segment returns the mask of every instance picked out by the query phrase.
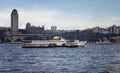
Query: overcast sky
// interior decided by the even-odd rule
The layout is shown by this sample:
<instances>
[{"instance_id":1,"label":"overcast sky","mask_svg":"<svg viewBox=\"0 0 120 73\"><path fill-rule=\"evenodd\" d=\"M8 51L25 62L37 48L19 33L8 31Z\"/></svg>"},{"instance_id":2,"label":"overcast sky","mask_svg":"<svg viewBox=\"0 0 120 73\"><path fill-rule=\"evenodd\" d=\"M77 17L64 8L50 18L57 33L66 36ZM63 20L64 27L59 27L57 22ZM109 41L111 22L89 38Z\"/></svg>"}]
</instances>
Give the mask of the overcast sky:
<instances>
[{"instance_id":1,"label":"overcast sky","mask_svg":"<svg viewBox=\"0 0 120 73\"><path fill-rule=\"evenodd\" d=\"M0 0L0 26L10 26L10 16L11 12L13 9L17 9L19 14L19 28L25 28L26 23L28 22L32 24L32 25L39 26L45 25L46 29L50 29L50 26L57 26L59 30L60 29L66 29L64 30L76 29L80 29L91 28L97 26L104 27L108 27L114 24L119 25L120 25L120 0Z\"/></svg>"}]
</instances>

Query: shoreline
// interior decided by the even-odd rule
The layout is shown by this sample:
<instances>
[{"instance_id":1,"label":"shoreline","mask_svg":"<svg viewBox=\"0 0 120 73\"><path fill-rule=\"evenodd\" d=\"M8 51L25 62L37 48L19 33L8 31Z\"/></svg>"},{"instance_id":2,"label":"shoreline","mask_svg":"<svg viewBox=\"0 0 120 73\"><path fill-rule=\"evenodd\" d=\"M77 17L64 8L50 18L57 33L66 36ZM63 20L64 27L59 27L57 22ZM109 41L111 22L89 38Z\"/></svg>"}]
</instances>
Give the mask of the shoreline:
<instances>
[{"instance_id":1,"label":"shoreline","mask_svg":"<svg viewBox=\"0 0 120 73\"><path fill-rule=\"evenodd\" d=\"M22 42L0 42L0 44L22 44ZM94 42L87 42L87 44L97 44ZM120 42L116 43L112 43L115 44L120 44Z\"/></svg>"},{"instance_id":2,"label":"shoreline","mask_svg":"<svg viewBox=\"0 0 120 73\"><path fill-rule=\"evenodd\" d=\"M0 44L22 44L22 42L0 42Z\"/></svg>"}]
</instances>

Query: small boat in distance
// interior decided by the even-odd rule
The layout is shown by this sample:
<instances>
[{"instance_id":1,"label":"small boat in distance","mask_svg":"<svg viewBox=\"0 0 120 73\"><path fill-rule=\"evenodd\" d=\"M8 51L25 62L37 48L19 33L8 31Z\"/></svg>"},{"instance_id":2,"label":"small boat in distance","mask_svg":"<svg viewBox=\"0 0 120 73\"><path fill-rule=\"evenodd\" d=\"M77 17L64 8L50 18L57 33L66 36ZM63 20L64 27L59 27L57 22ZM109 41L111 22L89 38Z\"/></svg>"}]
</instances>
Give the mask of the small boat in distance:
<instances>
[{"instance_id":1,"label":"small boat in distance","mask_svg":"<svg viewBox=\"0 0 120 73\"><path fill-rule=\"evenodd\" d=\"M84 47L86 45L87 41L83 41L76 40L72 41L67 41L65 45L67 47Z\"/></svg>"},{"instance_id":2,"label":"small boat in distance","mask_svg":"<svg viewBox=\"0 0 120 73\"><path fill-rule=\"evenodd\" d=\"M112 42L104 41L102 42L96 42L97 45L112 45L113 43Z\"/></svg>"},{"instance_id":3,"label":"small boat in distance","mask_svg":"<svg viewBox=\"0 0 120 73\"><path fill-rule=\"evenodd\" d=\"M102 40L99 39L99 42L96 42L97 45L109 45L114 44L107 39L105 38Z\"/></svg>"},{"instance_id":4,"label":"small boat in distance","mask_svg":"<svg viewBox=\"0 0 120 73\"><path fill-rule=\"evenodd\" d=\"M54 40L24 40L22 43L22 47L25 48L44 48L57 47L84 47L87 42L85 41L81 41L81 42L78 40L71 41L67 40L66 40L63 38L57 36L52 39Z\"/></svg>"}]
</instances>

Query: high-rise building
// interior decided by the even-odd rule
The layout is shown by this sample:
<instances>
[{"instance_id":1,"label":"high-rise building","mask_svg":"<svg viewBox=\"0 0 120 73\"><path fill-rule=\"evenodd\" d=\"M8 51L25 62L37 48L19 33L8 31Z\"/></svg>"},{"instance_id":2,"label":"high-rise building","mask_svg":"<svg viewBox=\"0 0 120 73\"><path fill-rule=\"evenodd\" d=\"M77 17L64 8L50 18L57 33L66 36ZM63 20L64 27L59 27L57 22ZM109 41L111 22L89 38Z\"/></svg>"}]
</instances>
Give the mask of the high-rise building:
<instances>
[{"instance_id":1,"label":"high-rise building","mask_svg":"<svg viewBox=\"0 0 120 73\"><path fill-rule=\"evenodd\" d=\"M51 26L51 31L56 31L57 29L57 27L55 26Z\"/></svg>"},{"instance_id":2,"label":"high-rise building","mask_svg":"<svg viewBox=\"0 0 120 73\"><path fill-rule=\"evenodd\" d=\"M16 9L13 9L12 13L11 14L11 30L13 34L18 32L18 13Z\"/></svg>"}]
</instances>

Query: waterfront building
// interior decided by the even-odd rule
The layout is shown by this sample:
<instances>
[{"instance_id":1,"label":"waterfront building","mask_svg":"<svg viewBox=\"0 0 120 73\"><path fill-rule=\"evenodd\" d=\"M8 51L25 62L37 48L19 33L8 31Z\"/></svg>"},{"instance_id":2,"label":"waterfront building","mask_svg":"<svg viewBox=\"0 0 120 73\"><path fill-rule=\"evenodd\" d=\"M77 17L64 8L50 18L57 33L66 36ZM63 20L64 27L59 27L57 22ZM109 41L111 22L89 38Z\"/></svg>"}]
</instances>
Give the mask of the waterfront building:
<instances>
[{"instance_id":1,"label":"waterfront building","mask_svg":"<svg viewBox=\"0 0 120 73\"><path fill-rule=\"evenodd\" d=\"M27 30L32 33L44 33L44 24L42 27L38 26L33 26L29 23L27 23L26 26L26 30Z\"/></svg>"},{"instance_id":2,"label":"waterfront building","mask_svg":"<svg viewBox=\"0 0 120 73\"><path fill-rule=\"evenodd\" d=\"M100 31L100 27L97 26L93 28L93 32L95 33L99 33Z\"/></svg>"},{"instance_id":3,"label":"waterfront building","mask_svg":"<svg viewBox=\"0 0 120 73\"><path fill-rule=\"evenodd\" d=\"M104 28L101 28L97 26L98 27L96 27L92 29L94 33L98 33L107 34L110 32L106 29Z\"/></svg>"},{"instance_id":4,"label":"waterfront building","mask_svg":"<svg viewBox=\"0 0 120 73\"><path fill-rule=\"evenodd\" d=\"M5 39L10 40L11 40L10 35L11 28L9 27L0 27L0 39L1 41L0 42L5 42L7 40Z\"/></svg>"},{"instance_id":5,"label":"waterfront building","mask_svg":"<svg viewBox=\"0 0 120 73\"><path fill-rule=\"evenodd\" d=\"M92 28L92 30L94 33L98 33L109 34L120 34L120 27L115 25L114 23L114 25L109 27L110 28L101 28L97 26L97 27Z\"/></svg>"},{"instance_id":6,"label":"waterfront building","mask_svg":"<svg viewBox=\"0 0 120 73\"><path fill-rule=\"evenodd\" d=\"M18 31L18 13L16 9L13 9L11 15L11 30L13 34L17 33Z\"/></svg>"},{"instance_id":7,"label":"waterfront building","mask_svg":"<svg viewBox=\"0 0 120 73\"><path fill-rule=\"evenodd\" d=\"M4 35L9 36L10 36L10 34L11 28L9 27L0 27L0 32L4 33ZM2 35L1 34L1 36L2 36Z\"/></svg>"},{"instance_id":8,"label":"waterfront building","mask_svg":"<svg viewBox=\"0 0 120 73\"><path fill-rule=\"evenodd\" d=\"M120 27L115 25L114 23L114 25L108 28L111 34L120 34Z\"/></svg>"}]
</instances>

